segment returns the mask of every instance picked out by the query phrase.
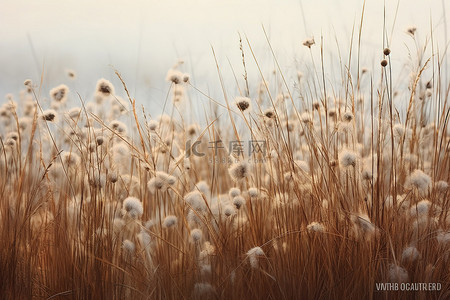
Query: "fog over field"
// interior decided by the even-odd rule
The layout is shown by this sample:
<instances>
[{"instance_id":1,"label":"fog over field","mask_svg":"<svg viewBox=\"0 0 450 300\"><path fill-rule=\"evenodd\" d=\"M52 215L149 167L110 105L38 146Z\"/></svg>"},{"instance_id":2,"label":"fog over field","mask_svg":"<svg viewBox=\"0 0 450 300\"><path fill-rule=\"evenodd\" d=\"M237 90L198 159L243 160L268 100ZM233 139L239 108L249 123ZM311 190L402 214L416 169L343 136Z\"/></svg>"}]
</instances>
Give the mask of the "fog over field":
<instances>
[{"instance_id":1,"label":"fog over field","mask_svg":"<svg viewBox=\"0 0 450 300\"><path fill-rule=\"evenodd\" d=\"M313 36L318 44L324 36L325 65L334 65L334 69L327 69L327 75L334 71L330 78L337 77L339 61L337 43L345 61L349 50L353 25L357 37L363 1L357 0L333 1L329 0L307 1L303 0L261 1L248 0L212 1L205 0L187 1L132 1L112 0L16 1L0 0L0 94L15 92L22 84L25 78L39 79L44 67L44 91L64 81L66 68L77 71L77 80L71 86L84 97L92 96L93 82L102 76L117 83L114 73L114 68L121 72L135 97L159 113L168 88L164 80L166 71L180 59L185 61L185 70L193 74L192 82L204 92L216 97L222 96L211 48L213 46L227 84L235 82L228 59L239 77L243 73L239 45L239 32L243 38L248 37L257 58L266 73L276 68L262 28L264 26L283 70L292 82L298 69L307 74L311 68L309 53L301 44L304 39ZM391 40L396 74L400 72L407 56L407 46L411 48L410 37L403 32L410 26L416 26L422 40L429 38L429 31L433 27L436 46L443 50L446 44L449 25L444 22L445 2L440 0L420 1L392 1L386 1L387 29L389 33L394 25L395 30ZM361 43L361 65L372 69L381 57L379 50L382 46L383 1L369 0L366 4ZM250 83L255 83L260 76L253 60L247 52Z\"/></svg>"}]
</instances>

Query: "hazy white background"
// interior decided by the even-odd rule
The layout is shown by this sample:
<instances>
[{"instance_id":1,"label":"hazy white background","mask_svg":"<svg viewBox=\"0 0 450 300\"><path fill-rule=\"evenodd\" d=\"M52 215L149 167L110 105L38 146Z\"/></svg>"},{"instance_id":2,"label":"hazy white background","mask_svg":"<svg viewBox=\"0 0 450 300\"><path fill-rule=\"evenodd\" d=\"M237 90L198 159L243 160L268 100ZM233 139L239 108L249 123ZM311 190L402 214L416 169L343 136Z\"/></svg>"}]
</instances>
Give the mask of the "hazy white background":
<instances>
[{"instance_id":1,"label":"hazy white background","mask_svg":"<svg viewBox=\"0 0 450 300\"><path fill-rule=\"evenodd\" d=\"M363 0L259 0L230 0L224 1L202 0L181 1L173 0L164 1L84 0L0 0L0 94L12 93L17 95L25 78L31 78L38 83L43 66L45 95L55 85L68 82L72 92L77 91L83 97L91 96L98 78L104 77L114 82L119 90L113 69L118 69L130 87L132 93L140 103L158 108L164 100L169 86L164 80L167 70L180 58L186 62L183 69L193 75L193 84L215 97L220 97L220 87L211 48L215 50L230 93L236 93L235 86L228 59L241 79L242 69L238 32L248 37L259 61L268 75L274 66L262 28L263 24L284 70L293 74L297 69L307 73L311 66L309 50L301 44L306 37L314 36L317 43L324 35L326 58L326 64L337 59L336 41L346 58L348 52L352 26L359 27ZM411 40L404 31L410 24L417 27L419 36L423 41L429 34L432 25L435 32L434 40L442 50L446 42L445 5L450 6L447 0L399 1L399 10L392 39L393 60L406 61L406 47ZM383 0L367 0L362 39L362 62L370 68L378 67L382 49ZM386 0L386 13L389 32L393 24L398 1ZM259 78L247 46L246 51L251 83L256 85ZM74 69L77 73L77 80L70 82L65 73L66 68ZM313 49L317 55L319 48Z\"/></svg>"}]
</instances>

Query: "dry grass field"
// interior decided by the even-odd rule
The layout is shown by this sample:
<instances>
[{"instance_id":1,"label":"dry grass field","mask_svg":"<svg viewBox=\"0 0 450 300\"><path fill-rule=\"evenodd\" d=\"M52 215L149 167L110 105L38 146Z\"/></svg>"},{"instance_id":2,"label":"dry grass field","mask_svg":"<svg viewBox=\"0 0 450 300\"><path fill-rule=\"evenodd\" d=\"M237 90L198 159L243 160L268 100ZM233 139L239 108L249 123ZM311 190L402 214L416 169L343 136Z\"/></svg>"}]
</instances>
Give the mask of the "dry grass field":
<instances>
[{"instance_id":1,"label":"dry grass field","mask_svg":"<svg viewBox=\"0 0 450 300\"><path fill-rule=\"evenodd\" d=\"M25 81L23 90L7 97L0 109L0 295L5 299L450 299L450 171L449 84L445 68L448 55L445 49L434 49L432 38L419 43L415 27L406 32L414 46L404 66L412 73L409 78L394 78L391 60L408 56L380 49L373 71L357 66L358 74L352 74L349 57L358 55L357 47L341 59L341 82L331 84L326 77L326 66L311 55L312 76L299 75L296 80L287 80L273 53L275 71L260 69L258 89L252 90L246 76L236 78L236 94L230 95L221 80L222 65L210 66L224 92L222 98L196 103L190 95L199 92L180 63L167 72L167 99L163 100L166 114L154 116L143 109L143 102L129 93L126 80L117 72L121 85L112 86L111 79L99 79L91 98L82 98L70 86L76 75L73 71L50 91L44 91L39 78ZM320 38L304 40L305 50L320 55L324 49ZM251 43L244 40L242 54L244 71L249 61L259 63L251 50ZM190 107L200 107L204 115L193 117ZM393 283L391 290L381 290L379 283ZM425 290L410 283L423 283Z\"/></svg>"}]
</instances>

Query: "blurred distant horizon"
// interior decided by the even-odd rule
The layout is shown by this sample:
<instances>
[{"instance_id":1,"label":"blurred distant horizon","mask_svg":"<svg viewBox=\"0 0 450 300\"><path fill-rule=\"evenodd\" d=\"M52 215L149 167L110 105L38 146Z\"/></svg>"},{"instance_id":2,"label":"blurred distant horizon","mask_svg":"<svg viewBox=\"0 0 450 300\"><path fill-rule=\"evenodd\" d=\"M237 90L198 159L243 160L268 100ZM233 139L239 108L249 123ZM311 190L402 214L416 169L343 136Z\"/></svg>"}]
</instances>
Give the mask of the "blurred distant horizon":
<instances>
[{"instance_id":1,"label":"blurred distant horizon","mask_svg":"<svg viewBox=\"0 0 450 300\"><path fill-rule=\"evenodd\" d=\"M324 41L326 73L331 77L339 76L339 49L343 63L347 63L352 31L355 30L353 41L357 42L363 1L354 0L336 1L317 0L313 1L241 1L235 0L225 1L139 1L103 0L92 3L84 0L52 1L0 0L0 82L1 104L6 101L4 95L11 93L17 97L25 79L30 78L38 84L43 70L43 97L47 97L49 89L64 82L70 88L72 101L78 101L76 93L86 100L91 97L98 79L105 78L113 82L119 95L126 95L114 74L115 68L121 73L137 103L145 106L155 114L159 114L169 87L165 79L167 71L179 60L186 61L181 69L192 75L192 84L213 97L223 98L212 51L214 49L230 97L234 97L237 93L233 70L241 83L243 71L241 53L239 47L239 33L243 40L251 92L255 94L260 75L246 41L247 37L266 76L276 67L263 31L264 26L282 70L286 72L288 80L293 80L297 70L307 74L313 69L309 49L301 45L304 39L314 36L316 44L312 50L317 63L319 63L321 35ZM448 27L445 14L445 2L441 0L425 1L386 1L386 25L391 44L393 65L398 73L407 59L407 48L412 42L404 30L409 26L417 26L417 36L422 42L429 38L432 27L434 44L442 54L446 48ZM361 67L376 68L382 56L383 1L367 0L366 4L361 39ZM69 80L66 69L73 69L77 75L76 80ZM355 43L353 47L355 62L357 49Z\"/></svg>"}]
</instances>

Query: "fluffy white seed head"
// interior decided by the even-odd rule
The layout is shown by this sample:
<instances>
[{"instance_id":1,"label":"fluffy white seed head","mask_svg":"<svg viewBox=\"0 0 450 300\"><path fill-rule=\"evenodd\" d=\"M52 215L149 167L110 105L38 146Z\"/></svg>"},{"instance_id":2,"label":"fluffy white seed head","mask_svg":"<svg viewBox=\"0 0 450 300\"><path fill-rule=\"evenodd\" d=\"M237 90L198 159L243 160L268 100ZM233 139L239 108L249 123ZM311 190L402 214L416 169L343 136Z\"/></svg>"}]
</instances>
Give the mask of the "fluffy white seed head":
<instances>
[{"instance_id":1,"label":"fluffy white seed head","mask_svg":"<svg viewBox=\"0 0 450 300\"><path fill-rule=\"evenodd\" d=\"M12 132L9 132L6 136L6 140L11 139L15 140L13 141L17 141L19 140L19 136L18 132L14 132L16 131Z\"/></svg>"},{"instance_id":2,"label":"fluffy white seed head","mask_svg":"<svg viewBox=\"0 0 450 300\"><path fill-rule=\"evenodd\" d=\"M406 31L407 33L413 36L414 36L415 33L417 29L415 26L411 26L407 28Z\"/></svg>"},{"instance_id":3,"label":"fluffy white seed head","mask_svg":"<svg viewBox=\"0 0 450 300\"><path fill-rule=\"evenodd\" d=\"M156 131L157 127L158 129L159 123L159 122L155 120L150 120L148 123L148 127L150 131Z\"/></svg>"},{"instance_id":4,"label":"fluffy white seed head","mask_svg":"<svg viewBox=\"0 0 450 300\"><path fill-rule=\"evenodd\" d=\"M307 47L310 48L311 48L311 46L315 44L315 41L313 37L309 38L308 38L304 40L302 44Z\"/></svg>"},{"instance_id":5,"label":"fluffy white seed head","mask_svg":"<svg viewBox=\"0 0 450 300\"><path fill-rule=\"evenodd\" d=\"M142 202L138 199L134 197L127 197L123 202L123 209L128 213L130 217L135 218L133 219L140 217L143 213L143 207Z\"/></svg>"},{"instance_id":6,"label":"fluffy white seed head","mask_svg":"<svg viewBox=\"0 0 450 300\"><path fill-rule=\"evenodd\" d=\"M231 177L234 181L238 181L243 179L249 176L249 166L247 162L245 161L241 161L230 166L229 170L228 170Z\"/></svg>"},{"instance_id":7,"label":"fluffy white seed head","mask_svg":"<svg viewBox=\"0 0 450 300\"><path fill-rule=\"evenodd\" d=\"M122 247L126 252L130 253L134 253L135 249L135 244L131 241L127 239L123 241Z\"/></svg>"},{"instance_id":8,"label":"fluffy white seed head","mask_svg":"<svg viewBox=\"0 0 450 300\"><path fill-rule=\"evenodd\" d=\"M439 244L446 246L448 243L450 246L450 231L443 231L441 228L437 233L436 238Z\"/></svg>"},{"instance_id":9,"label":"fluffy white seed head","mask_svg":"<svg viewBox=\"0 0 450 300\"><path fill-rule=\"evenodd\" d=\"M151 244L152 242L150 234L148 234L145 230L141 230L139 234L136 235L137 238L141 246L145 248L148 252L150 250Z\"/></svg>"},{"instance_id":10,"label":"fluffy white seed head","mask_svg":"<svg viewBox=\"0 0 450 300\"><path fill-rule=\"evenodd\" d=\"M199 260L203 260L209 256L214 255L215 253L215 246L213 245L208 241L204 242L202 251L199 254Z\"/></svg>"},{"instance_id":11,"label":"fluffy white seed head","mask_svg":"<svg viewBox=\"0 0 450 300\"><path fill-rule=\"evenodd\" d=\"M243 112L246 111L250 111L251 109L251 99L246 97L236 97L235 102L236 107L241 111Z\"/></svg>"},{"instance_id":12,"label":"fluffy white seed head","mask_svg":"<svg viewBox=\"0 0 450 300\"><path fill-rule=\"evenodd\" d=\"M254 247L247 252L247 256L249 259L250 264L252 268L256 269L259 268L259 259L260 257L264 257L265 255L264 251L259 247Z\"/></svg>"},{"instance_id":13,"label":"fluffy white seed head","mask_svg":"<svg viewBox=\"0 0 450 300\"><path fill-rule=\"evenodd\" d=\"M76 79L77 75L76 77L76 74L75 70L69 69L67 69L66 72L67 76L72 80Z\"/></svg>"},{"instance_id":14,"label":"fluffy white seed head","mask_svg":"<svg viewBox=\"0 0 450 300\"><path fill-rule=\"evenodd\" d=\"M81 159L79 155L75 153L71 152L64 152L61 154L61 158L64 164L70 167L77 167L80 165Z\"/></svg>"},{"instance_id":15,"label":"fluffy white seed head","mask_svg":"<svg viewBox=\"0 0 450 300\"><path fill-rule=\"evenodd\" d=\"M109 125L110 128L114 131L122 135L125 135L127 131L127 127L124 123L117 120L113 120Z\"/></svg>"},{"instance_id":16,"label":"fluffy white seed head","mask_svg":"<svg viewBox=\"0 0 450 300\"><path fill-rule=\"evenodd\" d=\"M158 171L155 175L147 184L147 186L150 192L154 194L157 191L165 192L168 188L176 183L176 179L175 177L164 172Z\"/></svg>"},{"instance_id":17,"label":"fluffy white seed head","mask_svg":"<svg viewBox=\"0 0 450 300\"><path fill-rule=\"evenodd\" d=\"M183 80L183 73L178 70L174 69L170 69L167 74L166 79L166 80L175 84L180 84Z\"/></svg>"},{"instance_id":18,"label":"fluffy white seed head","mask_svg":"<svg viewBox=\"0 0 450 300\"><path fill-rule=\"evenodd\" d=\"M197 229L193 229L190 234L190 238L192 242L197 242L201 241L203 234L201 229L195 228Z\"/></svg>"},{"instance_id":19,"label":"fluffy white seed head","mask_svg":"<svg viewBox=\"0 0 450 300\"><path fill-rule=\"evenodd\" d=\"M200 211L206 209L206 205L201 192L195 190L189 193L184 196L184 201L189 204L191 208L197 211Z\"/></svg>"},{"instance_id":20,"label":"fluffy white seed head","mask_svg":"<svg viewBox=\"0 0 450 300\"><path fill-rule=\"evenodd\" d=\"M251 187L253 188L249 188L248 191L248 195L253 198L254 198L258 197L259 193L258 189L255 187Z\"/></svg>"},{"instance_id":21,"label":"fluffy white seed head","mask_svg":"<svg viewBox=\"0 0 450 300\"><path fill-rule=\"evenodd\" d=\"M193 137L200 132L200 128L198 124L192 124L188 126L186 130L187 134L191 137Z\"/></svg>"},{"instance_id":22,"label":"fluffy white seed head","mask_svg":"<svg viewBox=\"0 0 450 300\"><path fill-rule=\"evenodd\" d=\"M240 189L235 187L231 188L230 187L229 194L230 198L233 198L239 196L241 193Z\"/></svg>"},{"instance_id":23,"label":"fluffy white seed head","mask_svg":"<svg viewBox=\"0 0 450 300\"><path fill-rule=\"evenodd\" d=\"M394 264L390 264L389 266L388 275L388 280L393 283L405 283L409 281L409 279L408 272L403 268L399 266Z\"/></svg>"},{"instance_id":24,"label":"fluffy white seed head","mask_svg":"<svg viewBox=\"0 0 450 300\"><path fill-rule=\"evenodd\" d=\"M416 169L406 180L405 187L411 189L415 189L418 191L420 195L426 195L431 186L432 180L431 182L431 177L426 174L422 171L418 169Z\"/></svg>"},{"instance_id":25,"label":"fluffy white seed head","mask_svg":"<svg viewBox=\"0 0 450 300\"><path fill-rule=\"evenodd\" d=\"M375 233L376 229L376 226L371 222L369 217L365 214L359 214L361 215L353 216L352 219L354 223L357 227L360 230L366 235L370 235Z\"/></svg>"},{"instance_id":26,"label":"fluffy white seed head","mask_svg":"<svg viewBox=\"0 0 450 300\"><path fill-rule=\"evenodd\" d=\"M212 268L210 264L202 264L200 267L200 274L203 276L210 276L212 272Z\"/></svg>"},{"instance_id":27,"label":"fluffy white seed head","mask_svg":"<svg viewBox=\"0 0 450 300\"><path fill-rule=\"evenodd\" d=\"M331 118L333 119L331 120L335 120L336 116L337 116L336 109L332 108L331 107L328 111L328 116Z\"/></svg>"},{"instance_id":28,"label":"fluffy white seed head","mask_svg":"<svg viewBox=\"0 0 450 300\"><path fill-rule=\"evenodd\" d=\"M121 232L125 225L125 221L121 218L114 218L113 223L113 232L117 234Z\"/></svg>"},{"instance_id":29,"label":"fluffy white seed head","mask_svg":"<svg viewBox=\"0 0 450 300\"><path fill-rule=\"evenodd\" d=\"M196 186L199 191L205 195L210 195L210 187L206 181L198 181L200 182L196 183Z\"/></svg>"},{"instance_id":30,"label":"fluffy white seed head","mask_svg":"<svg viewBox=\"0 0 450 300\"><path fill-rule=\"evenodd\" d=\"M52 109L50 109L43 111L42 116L42 117L45 121L54 122L56 121L57 113L56 111Z\"/></svg>"},{"instance_id":31,"label":"fluffy white seed head","mask_svg":"<svg viewBox=\"0 0 450 300\"><path fill-rule=\"evenodd\" d=\"M119 115L124 114L129 111L129 102L124 100L123 98L119 96L115 96L114 99L113 103L112 101L112 106L111 110L116 114Z\"/></svg>"},{"instance_id":32,"label":"fluffy white seed head","mask_svg":"<svg viewBox=\"0 0 450 300\"><path fill-rule=\"evenodd\" d=\"M274 110L271 108L267 109L263 112L264 117L266 117L268 119L274 119L276 118L276 114Z\"/></svg>"},{"instance_id":33,"label":"fluffy white seed head","mask_svg":"<svg viewBox=\"0 0 450 300\"><path fill-rule=\"evenodd\" d=\"M82 117L83 115L82 111L80 107L72 107L67 113L67 114L71 119L76 120Z\"/></svg>"},{"instance_id":34,"label":"fluffy white seed head","mask_svg":"<svg viewBox=\"0 0 450 300\"><path fill-rule=\"evenodd\" d=\"M394 200L392 195L390 195L386 197L384 202L384 206L387 208L393 208L394 206Z\"/></svg>"},{"instance_id":35,"label":"fluffy white seed head","mask_svg":"<svg viewBox=\"0 0 450 300\"><path fill-rule=\"evenodd\" d=\"M172 175L168 175L167 178L167 183L169 186L173 186L176 182L177 179L173 176Z\"/></svg>"},{"instance_id":36,"label":"fluffy white seed head","mask_svg":"<svg viewBox=\"0 0 450 300\"><path fill-rule=\"evenodd\" d=\"M373 169L372 166L371 162L365 161L362 165L361 175L363 180L373 180L374 177L376 177L376 168L375 164Z\"/></svg>"},{"instance_id":37,"label":"fluffy white seed head","mask_svg":"<svg viewBox=\"0 0 450 300\"><path fill-rule=\"evenodd\" d=\"M306 112L305 112L301 114L300 117L301 122L306 123L304 124L308 124L312 123L312 118L310 113Z\"/></svg>"},{"instance_id":38,"label":"fluffy white seed head","mask_svg":"<svg viewBox=\"0 0 450 300\"><path fill-rule=\"evenodd\" d=\"M228 217L234 215L236 213L235 209L233 205L227 205L224 207L223 214Z\"/></svg>"},{"instance_id":39,"label":"fluffy white seed head","mask_svg":"<svg viewBox=\"0 0 450 300\"><path fill-rule=\"evenodd\" d=\"M431 204L431 202L427 200L422 200L415 205L411 207L410 211L410 215L414 217L423 217L428 216L430 210Z\"/></svg>"},{"instance_id":40,"label":"fluffy white seed head","mask_svg":"<svg viewBox=\"0 0 450 300\"><path fill-rule=\"evenodd\" d=\"M241 195L237 195L239 196L234 197L232 201L234 206L235 206L236 209L240 209L244 204L245 206L245 200Z\"/></svg>"},{"instance_id":41,"label":"fluffy white seed head","mask_svg":"<svg viewBox=\"0 0 450 300\"><path fill-rule=\"evenodd\" d=\"M408 246L410 247L407 247L403 250L402 255L401 257L403 262L413 262L420 258L420 254L417 248L413 246Z\"/></svg>"},{"instance_id":42,"label":"fluffy white seed head","mask_svg":"<svg viewBox=\"0 0 450 300\"><path fill-rule=\"evenodd\" d=\"M111 82L103 78L101 79L99 79L96 86L96 94L102 97L107 97L111 95L114 95L115 89L114 91L114 87Z\"/></svg>"},{"instance_id":43,"label":"fluffy white seed head","mask_svg":"<svg viewBox=\"0 0 450 300\"><path fill-rule=\"evenodd\" d=\"M358 157L356 153L350 150L346 149L343 149L339 155L339 161L341 166L345 168L350 167L355 167L357 162Z\"/></svg>"},{"instance_id":44,"label":"fluffy white seed head","mask_svg":"<svg viewBox=\"0 0 450 300\"><path fill-rule=\"evenodd\" d=\"M109 172L107 176L107 180L112 183L116 183L118 181L119 177L118 173L113 171Z\"/></svg>"},{"instance_id":45,"label":"fluffy white seed head","mask_svg":"<svg viewBox=\"0 0 450 300\"><path fill-rule=\"evenodd\" d=\"M325 230L325 226L322 224L318 222L312 222L307 226L307 230L310 232L324 232Z\"/></svg>"},{"instance_id":46,"label":"fluffy white seed head","mask_svg":"<svg viewBox=\"0 0 450 300\"><path fill-rule=\"evenodd\" d=\"M162 226L166 228L170 228L173 227L177 224L178 220L178 218L177 217L173 215L168 215L170 216L166 216L163 222Z\"/></svg>"},{"instance_id":47,"label":"fluffy white seed head","mask_svg":"<svg viewBox=\"0 0 450 300\"><path fill-rule=\"evenodd\" d=\"M188 82L190 81L190 74L186 73L184 73L182 77L183 82L187 83Z\"/></svg>"},{"instance_id":48,"label":"fluffy white seed head","mask_svg":"<svg viewBox=\"0 0 450 300\"><path fill-rule=\"evenodd\" d=\"M52 100L58 103L62 103L66 102L69 90L69 89L66 85L62 84L50 90L50 96Z\"/></svg>"},{"instance_id":49,"label":"fluffy white seed head","mask_svg":"<svg viewBox=\"0 0 450 300\"><path fill-rule=\"evenodd\" d=\"M440 181L436 182L435 188L436 190L437 191L441 193L446 193L448 189L449 185L447 182L442 180L443 181Z\"/></svg>"},{"instance_id":50,"label":"fluffy white seed head","mask_svg":"<svg viewBox=\"0 0 450 300\"><path fill-rule=\"evenodd\" d=\"M348 112L344 112L344 114L342 116L344 122L350 122L354 119L354 115L351 112L347 111Z\"/></svg>"},{"instance_id":51,"label":"fluffy white seed head","mask_svg":"<svg viewBox=\"0 0 450 300\"><path fill-rule=\"evenodd\" d=\"M113 156L117 156L123 158L121 157L127 156L130 154L130 150L126 144L121 142L120 143L116 143L111 149Z\"/></svg>"},{"instance_id":52,"label":"fluffy white seed head","mask_svg":"<svg viewBox=\"0 0 450 300\"><path fill-rule=\"evenodd\" d=\"M100 146L104 143L104 137L100 135L96 137L96 143L99 147Z\"/></svg>"}]
</instances>

